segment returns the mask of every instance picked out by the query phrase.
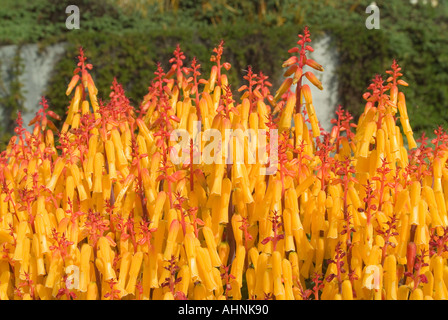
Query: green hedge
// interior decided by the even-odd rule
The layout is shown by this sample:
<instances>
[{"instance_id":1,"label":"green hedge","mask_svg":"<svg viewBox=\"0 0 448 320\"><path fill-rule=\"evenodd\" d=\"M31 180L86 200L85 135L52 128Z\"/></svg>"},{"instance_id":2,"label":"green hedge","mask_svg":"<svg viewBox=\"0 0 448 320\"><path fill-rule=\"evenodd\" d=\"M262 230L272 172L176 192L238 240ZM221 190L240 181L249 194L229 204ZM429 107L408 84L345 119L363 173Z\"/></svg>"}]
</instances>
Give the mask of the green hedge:
<instances>
[{"instance_id":1,"label":"green hedge","mask_svg":"<svg viewBox=\"0 0 448 320\"><path fill-rule=\"evenodd\" d=\"M242 78L248 65L252 65L255 71L262 71L274 81L281 78L281 64L287 57L287 51L294 43L300 29L287 26L273 29L265 29L258 25L223 25L218 28L200 31L191 29L169 29L165 31L139 32L130 32L123 35L113 35L104 33L86 32L81 32L75 35L68 35L67 39L69 44L65 54L58 63L46 94L54 108L61 114L70 101L65 95L66 87L71 78L73 70L76 64L76 58L79 46L83 46L86 55L94 67L92 74L100 94L99 98L107 101L112 81L116 77L118 82L125 86L127 94L134 106L138 106L148 89L159 61L167 71L169 67L167 63L178 43L187 57L186 65L196 56L201 66L201 74L208 75L211 65L210 58L213 48L217 46L221 39L225 39L225 49L223 59L231 63L232 68L227 72L231 86L236 90L242 83Z\"/></svg>"}]
</instances>

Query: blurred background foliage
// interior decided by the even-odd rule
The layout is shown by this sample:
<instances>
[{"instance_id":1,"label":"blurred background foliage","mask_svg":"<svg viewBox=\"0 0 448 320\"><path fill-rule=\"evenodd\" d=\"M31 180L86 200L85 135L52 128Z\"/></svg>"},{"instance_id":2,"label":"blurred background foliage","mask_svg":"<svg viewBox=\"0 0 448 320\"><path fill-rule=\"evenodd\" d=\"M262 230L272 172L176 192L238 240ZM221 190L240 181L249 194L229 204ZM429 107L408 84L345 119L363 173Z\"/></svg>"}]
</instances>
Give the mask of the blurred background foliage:
<instances>
[{"instance_id":1,"label":"blurred background foliage","mask_svg":"<svg viewBox=\"0 0 448 320\"><path fill-rule=\"evenodd\" d=\"M124 86L127 94L134 106L138 106L152 80L156 65L159 61L165 66L178 42L187 57L187 63L197 56L204 75L210 71L210 54L221 39L225 40L224 59L233 64L229 76L234 89L241 85L242 77L248 65L268 75L275 86L282 81L281 63L288 57L287 50L296 44L298 34L306 24L310 27L313 40L326 33L332 35L333 47L338 53L339 61L337 68L340 103L357 117L364 109L362 95L376 73L384 74L395 58L402 67L404 78L410 85L405 91L411 123L418 137L424 130L429 136L438 125L448 126L448 52L448 6L444 0L433 6L429 0L413 5L405 0L375 1L380 9L380 30L369 30L365 27L366 9L371 1L321 0L308 1L288 0L100 0L93 1L83 0L6 0L0 7L0 45L12 44L39 43L42 47L59 42L67 43L67 51L56 64L46 94L51 106L58 114L63 115L69 102L65 90L74 70L79 46L83 46L90 62L94 65L93 76L102 99L107 100L114 76ZM80 7L80 30L67 30L65 8L72 4ZM17 91L6 103L20 111L20 84L15 83Z\"/></svg>"}]
</instances>

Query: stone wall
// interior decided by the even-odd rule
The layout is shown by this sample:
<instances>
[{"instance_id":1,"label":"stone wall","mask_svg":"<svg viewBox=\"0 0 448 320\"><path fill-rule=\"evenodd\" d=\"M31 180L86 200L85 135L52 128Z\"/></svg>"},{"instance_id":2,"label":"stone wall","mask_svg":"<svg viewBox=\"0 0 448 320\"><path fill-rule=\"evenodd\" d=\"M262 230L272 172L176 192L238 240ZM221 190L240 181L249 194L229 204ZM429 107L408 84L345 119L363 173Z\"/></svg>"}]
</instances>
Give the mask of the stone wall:
<instances>
[{"instance_id":1,"label":"stone wall","mask_svg":"<svg viewBox=\"0 0 448 320\"><path fill-rule=\"evenodd\" d=\"M22 94L24 98L24 104L25 110L23 113L24 124L27 125L29 121L33 118L36 112L39 108L39 103L49 81L54 66L58 58L64 51L64 43L49 46L39 51L38 44L29 44L21 46L19 51L22 65L23 63L23 74L19 76L19 80L22 85ZM0 74L3 85L2 95L9 94L10 84L13 79L12 64L18 48L16 45L0 46L0 60L1 64ZM8 106L0 106L1 115L1 119L8 114Z\"/></svg>"}]
</instances>

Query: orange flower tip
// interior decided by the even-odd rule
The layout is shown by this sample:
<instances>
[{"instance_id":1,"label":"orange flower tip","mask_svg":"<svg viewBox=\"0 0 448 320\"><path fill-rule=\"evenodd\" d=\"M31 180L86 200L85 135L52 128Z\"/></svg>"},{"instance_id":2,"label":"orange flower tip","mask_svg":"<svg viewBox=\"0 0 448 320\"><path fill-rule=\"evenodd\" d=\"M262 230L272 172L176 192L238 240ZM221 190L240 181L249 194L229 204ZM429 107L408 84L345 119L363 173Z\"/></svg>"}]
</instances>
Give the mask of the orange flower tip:
<instances>
[{"instance_id":1,"label":"orange flower tip","mask_svg":"<svg viewBox=\"0 0 448 320\"><path fill-rule=\"evenodd\" d=\"M267 97L268 101L271 105L271 106L275 107L277 105L276 101L275 101L273 96L271 95Z\"/></svg>"},{"instance_id":2,"label":"orange flower tip","mask_svg":"<svg viewBox=\"0 0 448 320\"><path fill-rule=\"evenodd\" d=\"M254 95L259 99L263 99L263 95L260 93L258 89L257 89L253 91Z\"/></svg>"},{"instance_id":3,"label":"orange flower tip","mask_svg":"<svg viewBox=\"0 0 448 320\"><path fill-rule=\"evenodd\" d=\"M324 68L318 63L314 60L312 59L307 59L306 64L314 69L318 70L319 71L324 71Z\"/></svg>"},{"instance_id":4,"label":"orange flower tip","mask_svg":"<svg viewBox=\"0 0 448 320\"><path fill-rule=\"evenodd\" d=\"M394 107L396 106L392 101L388 100L386 102L387 105Z\"/></svg>"},{"instance_id":5,"label":"orange flower tip","mask_svg":"<svg viewBox=\"0 0 448 320\"><path fill-rule=\"evenodd\" d=\"M290 53L290 54L299 52L300 49L298 47L294 47L290 49L289 48L288 53Z\"/></svg>"},{"instance_id":6,"label":"orange flower tip","mask_svg":"<svg viewBox=\"0 0 448 320\"><path fill-rule=\"evenodd\" d=\"M50 110L46 112L48 113L47 114L51 117L57 120L61 120L61 117L54 112Z\"/></svg>"},{"instance_id":7,"label":"orange flower tip","mask_svg":"<svg viewBox=\"0 0 448 320\"><path fill-rule=\"evenodd\" d=\"M182 179L186 177L186 173L187 174L185 170L178 170L180 171L176 171L172 176L175 180L176 181L182 180Z\"/></svg>"},{"instance_id":8,"label":"orange flower tip","mask_svg":"<svg viewBox=\"0 0 448 320\"><path fill-rule=\"evenodd\" d=\"M293 80L292 78L288 78L284 80L284 81L276 93L274 100L277 100L289 89L293 82Z\"/></svg>"},{"instance_id":9,"label":"orange flower tip","mask_svg":"<svg viewBox=\"0 0 448 320\"><path fill-rule=\"evenodd\" d=\"M170 79L176 72L176 68L174 64L172 67L165 76L166 79Z\"/></svg>"},{"instance_id":10,"label":"orange flower tip","mask_svg":"<svg viewBox=\"0 0 448 320\"><path fill-rule=\"evenodd\" d=\"M307 51L314 52L314 50L311 46L307 45L305 48Z\"/></svg>"},{"instance_id":11,"label":"orange flower tip","mask_svg":"<svg viewBox=\"0 0 448 320\"><path fill-rule=\"evenodd\" d=\"M318 89L323 90L322 84L321 83L313 73L308 71L308 72L305 73L306 78L314 85L318 88Z\"/></svg>"},{"instance_id":12,"label":"orange flower tip","mask_svg":"<svg viewBox=\"0 0 448 320\"><path fill-rule=\"evenodd\" d=\"M294 74L293 80L294 78L293 84L296 84L302 77L302 68L297 68Z\"/></svg>"},{"instance_id":13,"label":"orange flower tip","mask_svg":"<svg viewBox=\"0 0 448 320\"><path fill-rule=\"evenodd\" d=\"M282 64L282 68L285 68L290 66L296 63L298 63L298 58L299 57L293 56L291 57Z\"/></svg>"},{"instance_id":14,"label":"orange flower tip","mask_svg":"<svg viewBox=\"0 0 448 320\"><path fill-rule=\"evenodd\" d=\"M179 227L180 224L178 220L176 219L172 220L172 221L169 228L170 230L170 232L175 231L177 231Z\"/></svg>"},{"instance_id":15,"label":"orange flower tip","mask_svg":"<svg viewBox=\"0 0 448 320\"><path fill-rule=\"evenodd\" d=\"M67 96L70 95L71 92L78 82L80 78L81 77L77 74L75 74L72 78L68 86L66 93Z\"/></svg>"},{"instance_id":16,"label":"orange flower tip","mask_svg":"<svg viewBox=\"0 0 448 320\"><path fill-rule=\"evenodd\" d=\"M241 100L245 100L244 99L249 97L249 92L247 91L242 95Z\"/></svg>"},{"instance_id":17,"label":"orange flower tip","mask_svg":"<svg viewBox=\"0 0 448 320\"><path fill-rule=\"evenodd\" d=\"M301 90L306 102L308 103L312 103L312 98L311 91L310 87L306 84L304 84Z\"/></svg>"},{"instance_id":18,"label":"orange flower tip","mask_svg":"<svg viewBox=\"0 0 448 320\"><path fill-rule=\"evenodd\" d=\"M397 84L404 86L408 86L409 84L403 80L402 81L401 79L397 81Z\"/></svg>"},{"instance_id":19,"label":"orange flower tip","mask_svg":"<svg viewBox=\"0 0 448 320\"><path fill-rule=\"evenodd\" d=\"M284 73L284 77L288 77L296 72L296 71L298 67L299 66L295 64L291 66L290 66L288 70Z\"/></svg>"}]
</instances>

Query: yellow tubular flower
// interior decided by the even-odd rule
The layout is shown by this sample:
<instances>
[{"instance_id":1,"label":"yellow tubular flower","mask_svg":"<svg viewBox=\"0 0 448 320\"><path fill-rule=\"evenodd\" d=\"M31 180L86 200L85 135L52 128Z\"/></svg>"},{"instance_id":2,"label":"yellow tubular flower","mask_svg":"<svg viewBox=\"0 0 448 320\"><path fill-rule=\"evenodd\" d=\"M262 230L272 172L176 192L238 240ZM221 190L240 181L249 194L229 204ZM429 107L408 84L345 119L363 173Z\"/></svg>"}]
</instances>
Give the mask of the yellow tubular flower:
<instances>
[{"instance_id":1,"label":"yellow tubular flower","mask_svg":"<svg viewBox=\"0 0 448 320\"><path fill-rule=\"evenodd\" d=\"M423 200L421 200L418 205L418 221L419 219L418 225L416 231L414 242L418 245L425 245L428 243L429 239L429 232L426 225L426 218L427 214L429 216L428 208L426 202Z\"/></svg>"},{"instance_id":2,"label":"yellow tubular flower","mask_svg":"<svg viewBox=\"0 0 448 320\"><path fill-rule=\"evenodd\" d=\"M58 281L61 276L62 269L63 265L62 259L60 256L56 256L51 259L51 261L47 277L45 282L45 286L48 288L54 288L55 283Z\"/></svg>"},{"instance_id":3,"label":"yellow tubular flower","mask_svg":"<svg viewBox=\"0 0 448 320\"><path fill-rule=\"evenodd\" d=\"M77 85L80 78L79 74L77 74L73 76L67 88L66 93L67 96L70 95L73 89Z\"/></svg>"},{"instance_id":4,"label":"yellow tubular flower","mask_svg":"<svg viewBox=\"0 0 448 320\"><path fill-rule=\"evenodd\" d=\"M266 296L273 294L273 282L272 269L265 269L262 273L262 293L260 297L262 300L266 294Z\"/></svg>"},{"instance_id":5,"label":"yellow tubular flower","mask_svg":"<svg viewBox=\"0 0 448 320\"><path fill-rule=\"evenodd\" d=\"M38 234L33 234L32 245L32 249L34 256L36 264L36 270L35 275L45 275L46 273L45 268L45 264L43 254L41 251L41 248Z\"/></svg>"},{"instance_id":6,"label":"yellow tubular flower","mask_svg":"<svg viewBox=\"0 0 448 320\"><path fill-rule=\"evenodd\" d=\"M105 147L107 160L110 179L113 180L117 179L117 175L115 161L115 151L114 144L111 140L107 140L105 143Z\"/></svg>"},{"instance_id":7,"label":"yellow tubular flower","mask_svg":"<svg viewBox=\"0 0 448 320\"><path fill-rule=\"evenodd\" d=\"M435 196L433 189L428 186L424 186L422 189L422 194L429 207L430 214L431 218L431 222L432 226L437 227L444 226L444 224L440 217Z\"/></svg>"},{"instance_id":8,"label":"yellow tubular flower","mask_svg":"<svg viewBox=\"0 0 448 320\"><path fill-rule=\"evenodd\" d=\"M221 208L220 223L228 223L228 205L230 200L230 196L232 187L232 183L230 179L225 177L222 181L221 196L220 200Z\"/></svg>"},{"instance_id":9,"label":"yellow tubular flower","mask_svg":"<svg viewBox=\"0 0 448 320\"><path fill-rule=\"evenodd\" d=\"M65 166L66 160L63 158L58 158L55 163L54 166L53 174L51 178L46 187L51 191L53 191L56 186L56 184L62 171Z\"/></svg>"},{"instance_id":10,"label":"yellow tubular flower","mask_svg":"<svg viewBox=\"0 0 448 320\"><path fill-rule=\"evenodd\" d=\"M14 253L13 260L18 261L23 261L25 255L28 255L28 252L24 252L24 244L26 237L27 234L31 231L29 227L29 224L25 221L21 221L19 224L18 228L17 237L17 242L16 247Z\"/></svg>"},{"instance_id":11,"label":"yellow tubular flower","mask_svg":"<svg viewBox=\"0 0 448 320\"><path fill-rule=\"evenodd\" d=\"M279 124L279 128L281 131L284 130L289 129L291 126L292 117L295 105L296 105L296 95L294 94L290 94L287 99L286 105L282 111Z\"/></svg>"},{"instance_id":12,"label":"yellow tubular flower","mask_svg":"<svg viewBox=\"0 0 448 320\"><path fill-rule=\"evenodd\" d=\"M405 285L401 285L398 289L397 298L399 300L408 300L410 291L410 289L409 287Z\"/></svg>"},{"instance_id":13,"label":"yellow tubular flower","mask_svg":"<svg viewBox=\"0 0 448 320\"><path fill-rule=\"evenodd\" d=\"M271 258L272 260L272 273L274 289L274 294L276 298L280 298L280 299L285 296L285 289L282 283L282 260L280 252L276 251L274 251Z\"/></svg>"},{"instance_id":14,"label":"yellow tubular flower","mask_svg":"<svg viewBox=\"0 0 448 320\"><path fill-rule=\"evenodd\" d=\"M98 136L96 135L92 135L89 139L89 149L87 155L86 175L86 176L90 178L90 176L94 171L94 165L95 155L97 151Z\"/></svg>"},{"instance_id":15,"label":"yellow tubular flower","mask_svg":"<svg viewBox=\"0 0 448 320\"><path fill-rule=\"evenodd\" d=\"M118 283L116 284L116 288L121 291L120 292L120 296L125 296L126 294L124 289L125 289L126 280L128 275L132 259L132 255L130 252L126 252L121 256L120 270L118 278Z\"/></svg>"},{"instance_id":16,"label":"yellow tubular flower","mask_svg":"<svg viewBox=\"0 0 448 320\"><path fill-rule=\"evenodd\" d=\"M214 178L211 191L211 195L221 195L222 184L223 180L224 170L224 164L222 163L220 164L215 164L214 166L215 168L213 174Z\"/></svg>"},{"instance_id":17,"label":"yellow tubular flower","mask_svg":"<svg viewBox=\"0 0 448 320\"><path fill-rule=\"evenodd\" d=\"M417 145L413 137L413 132L411 128L407 112L405 98L404 94L400 91L398 94L398 109L400 113L400 119L403 129L404 132L407 138L408 142L409 149L413 149L417 147Z\"/></svg>"},{"instance_id":18,"label":"yellow tubular flower","mask_svg":"<svg viewBox=\"0 0 448 320\"><path fill-rule=\"evenodd\" d=\"M200 283L194 285L193 298L195 300L206 300L207 298L207 290L204 284Z\"/></svg>"},{"instance_id":19,"label":"yellow tubular flower","mask_svg":"<svg viewBox=\"0 0 448 320\"><path fill-rule=\"evenodd\" d=\"M282 272L284 281L285 295L285 299L288 300L294 300L293 285L294 287L293 280L292 271L292 267L290 261L286 259L282 259Z\"/></svg>"},{"instance_id":20,"label":"yellow tubular flower","mask_svg":"<svg viewBox=\"0 0 448 320\"><path fill-rule=\"evenodd\" d=\"M124 166L128 164L124 151L123 146L121 139L120 134L117 129L113 129L112 131L111 129L111 139L114 145L114 148L116 152L117 160L117 161L120 166ZM90 152L90 147L89 150Z\"/></svg>"},{"instance_id":21,"label":"yellow tubular flower","mask_svg":"<svg viewBox=\"0 0 448 320\"><path fill-rule=\"evenodd\" d=\"M438 192L442 191L442 184L441 180L442 176L442 168L444 167L444 163L441 161L443 160L436 156L433 162L433 174L434 184L433 188L434 192Z\"/></svg>"},{"instance_id":22,"label":"yellow tubular flower","mask_svg":"<svg viewBox=\"0 0 448 320\"><path fill-rule=\"evenodd\" d=\"M180 268L178 275L179 278L181 278L181 280L176 286L176 291L179 291L184 293L186 297L188 294L188 290L190 283L191 279L190 272L188 265L182 265Z\"/></svg>"},{"instance_id":23,"label":"yellow tubular flower","mask_svg":"<svg viewBox=\"0 0 448 320\"><path fill-rule=\"evenodd\" d=\"M8 288L10 280L11 274L8 262L6 261L0 261L0 298L3 300L9 300L8 293Z\"/></svg>"},{"instance_id":24,"label":"yellow tubular flower","mask_svg":"<svg viewBox=\"0 0 448 320\"><path fill-rule=\"evenodd\" d=\"M361 141L361 146L359 150L359 156L365 158L368 156L368 150L370 142L376 130L376 123L374 122L369 122L366 126L365 128L364 135Z\"/></svg>"},{"instance_id":25,"label":"yellow tubular flower","mask_svg":"<svg viewBox=\"0 0 448 320\"><path fill-rule=\"evenodd\" d=\"M283 221L284 225L283 225L285 233L285 250L289 252L289 251L293 251L295 250L294 239L292 231L292 224L291 219L292 221L292 215L291 210L287 208L283 212Z\"/></svg>"},{"instance_id":26,"label":"yellow tubular flower","mask_svg":"<svg viewBox=\"0 0 448 320\"><path fill-rule=\"evenodd\" d=\"M103 174L104 158L102 153L98 152L95 154L94 167L94 177L93 192L96 193L102 193L102 180Z\"/></svg>"},{"instance_id":27,"label":"yellow tubular flower","mask_svg":"<svg viewBox=\"0 0 448 320\"><path fill-rule=\"evenodd\" d=\"M115 279L116 277L115 271L112 267L113 259L114 255L113 251L110 246L109 240L105 237L101 237L98 241L97 245L101 254L102 255L98 255L102 258L104 265L104 277L106 281L111 279Z\"/></svg>"},{"instance_id":28,"label":"yellow tubular flower","mask_svg":"<svg viewBox=\"0 0 448 320\"><path fill-rule=\"evenodd\" d=\"M417 225L419 224L418 217L418 205L420 201L421 195L420 196L421 188L420 182L416 181L415 181L411 184L410 197L411 206L410 223L412 225Z\"/></svg>"},{"instance_id":29,"label":"yellow tubular flower","mask_svg":"<svg viewBox=\"0 0 448 320\"><path fill-rule=\"evenodd\" d=\"M86 200L87 199L87 195L83 184L82 181L81 174L78 166L74 164L72 164L70 168L74 180L74 184L76 185L78 192L79 200L82 201Z\"/></svg>"},{"instance_id":30,"label":"yellow tubular flower","mask_svg":"<svg viewBox=\"0 0 448 320\"><path fill-rule=\"evenodd\" d=\"M286 78L280 87L277 91L274 97L274 100L278 100L289 88L292 84L293 83L293 79L291 78Z\"/></svg>"},{"instance_id":31,"label":"yellow tubular flower","mask_svg":"<svg viewBox=\"0 0 448 320\"><path fill-rule=\"evenodd\" d=\"M434 277L432 272L428 270L423 274L425 275L427 279L427 283L423 283L422 286L424 296L432 296L434 292Z\"/></svg>"},{"instance_id":32,"label":"yellow tubular flower","mask_svg":"<svg viewBox=\"0 0 448 320\"><path fill-rule=\"evenodd\" d=\"M145 255L143 270L144 268L143 276L143 294L145 299L149 298L150 288L156 288L159 286L158 281L158 256L156 250L151 248L147 256Z\"/></svg>"},{"instance_id":33,"label":"yellow tubular flower","mask_svg":"<svg viewBox=\"0 0 448 320\"><path fill-rule=\"evenodd\" d=\"M86 243L82 245L81 250L80 274L79 289L82 292L87 292L89 283L90 283L90 275L91 269L90 271L92 253L93 251L91 245L90 245Z\"/></svg>"},{"instance_id":34,"label":"yellow tubular flower","mask_svg":"<svg viewBox=\"0 0 448 320\"><path fill-rule=\"evenodd\" d=\"M163 297L163 300L174 300L174 298L173 294L169 291L165 293Z\"/></svg>"},{"instance_id":35,"label":"yellow tubular flower","mask_svg":"<svg viewBox=\"0 0 448 320\"><path fill-rule=\"evenodd\" d=\"M237 247L234 261L232 263L231 272L235 277L235 281L236 281L238 285L238 289L242 287L243 283L243 274L246 255L245 247L241 245Z\"/></svg>"},{"instance_id":36,"label":"yellow tubular flower","mask_svg":"<svg viewBox=\"0 0 448 320\"><path fill-rule=\"evenodd\" d=\"M445 286L448 282L448 266L446 265L444 265L443 270L443 275Z\"/></svg>"},{"instance_id":37,"label":"yellow tubular flower","mask_svg":"<svg viewBox=\"0 0 448 320\"><path fill-rule=\"evenodd\" d=\"M446 293L447 289L445 284L443 280L443 268L444 262L442 257L440 256L436 256L432 261L434 273L434 299L437 300L444 300L448 298Z\"/></svg>"},{"instance_id":38,"label":"yellow tubular flower","mask_svg":"<svg viewBox=\"0 0 448 320\"><path fill-rule=\"evenodd\" d=\"M255 270L256 274L256 278L257 280L255 284L254 293L257 299L263 299L264 295L263 292L263 288L264 280L263 282L264 273L266 269L268 261L269 258L267 254L263 253L262 253L258 256L257 263L257 269Z\"/></svg>"},{"instance_id":39,"label":"yellow tubular flower","mask_svg":"<svg viewBox=\"0 0 448 320\"><path fill-rule=\"evenodd\" d=\"M224 293L224 287L222 286L221 285L223 281L222 281L221 277L221 273L220 269L216 268L214 268L212 269L214 281L217 285L217 289L213 291L214 295L214 298L212 299L222 299ZM190 286L192 284L191 280L190 282Z\"/></svg>"},{"instance_id":40,"label":"yellow tubular flower","mask_svg":"<svg viewBox=\"0 0 448 320\"><path fill-rule=\"evenodd\" d=\"M316 252L316 263L315 268L316 272L321 273L322 271L323 262L325 249L325 241L323 237L318 237L317 241Z\"/></svg>"},{"instance_id":41,"label":"yellow tubular flower","mask_svg":"<svg viewBox=\"0 0 448 320\"><path fill-rule=\"evenodd\" d=\"M448 224L448 219L447 215L446 202L444 198L444 196L442 192L435 192L435 195L437 206L439 210L439 215L443 222L445 226Z\"/></svg>"},{"instance_id":42,"label":"yellow tubular flower","mask_svg":"<svg viewBox=\"0 0 448 320\"><path fill-rule=\"evenodd\" d=\"M222 264L226 265L228 260L230 249L229 243L221 241L218 245L218 254L222 263Z\"/></svg>"},{"instance_id":43,"label":"yellow tubular flower","mask_svg":"<svg viewBox=\"0 0 448 320\"><path fill-rule=\"evenodd\" d=\"M386 122L386 127L388 132L391 150L390 149L391 154L394 154L399 151L398 139L397 139L395 127L395 122L392 115L388 113L385 118Z\"/></svg>"},{"instance_id":44,"label":"yellow tubular flower","mask_svg":"<svg viewBox=\"0 0 448 320\"><path fill-rule=\"evenodd\" d=\"M237 214L233 214L235 215L232 215L232 227L235 240L237 246L242 246L243 244L243 230L239 228L242 224L242 219L241 215Z\"/></svg>"},{"instance_id":45,"label":"yellow tubular flower","mask_svg":"<svg viewBox=\"0 0 448 320\"><path fill-rule=\"evenodd\" d=\"M128 294L135 294L135 290L137 281L137 278L139 274L143 259L143 252L139 251L141 252L138 252L133 256L129 273L129 278L127 284L125 288L125 292Z\"/></svg>"},{"instance_id":46,"label":"yellow tubular flower","mask_svg":"<svg viewBox=\"0 0 448 320\"><path fill-rule=\"evenodd\" d=\"M213 91L212 102L213 100L213 110L216 110L219 106L219 104L221 96L222 90L220 86L216 86Z\"/></svg>"},{"instance_id":47,"label":"yellow tubular flower","mask_svg":"<svg viewBox=\"0 0 448 320\"><path fill-rule=\"evenodd\" d=\"M211 262L210 257L208 254L208 250L204 248L198 246L196 249L197 262L200 278L206 287L208 292L210 292L217 289L217 285L214 280L212 268L213 268Z\"/></svg>"},{"instance_id":48,"label":"yellow tubular flower","mask_svg":"<svg viewBox=\"0 0 448 320\"><path fill-rule=\"evenodd\" d=\"M170 225L168 235L166 242L166 245L164 253L164 260L168 261L171 257L173 254L177 240L178 233L181 228L180 224L178 220L173 220Z\"/></svg>"},{"instance_id":49,"label":"yellow tubular flower","mask_svg":"<svg viewBox=\"0 0 448 320\"><path fill-rule=\"evenodd\" d=\"M150 220L154 222L152 226L153 228L157 228L160 220L163 208L164 205L167 198L166 193L162 191L158 193L155 203L153 212L152 216L150 211Z\"/></svg>"},{"instance_id":50,"label":"yellow tubular flower","mask_svg":"<svg viewBox=\"0 0 448 320\"><path fill-rule=\"evenodd\" d=\"M154 138L153 136L146 125L142 119L137 119L136 122L138 126L139 130L139 134L141 134L148 143L150 145L152 145L154 142Z\"/></svg>"},{"instance_id":51,"label":"yellow tubular flower","mask_svg":"<svg viewBox=\"0 0 448 320\"><path fill-rule=\"evenodd\" d=\"M344 280L342 284L342 299L345 300L353 300L353 293L352 286L350 280L346 279L348 280Z\"/></svg>"},{"instance_id":52,"label":"yellow tubular flower","mask_svg":"<svg viewBox=\"0 0 448 320\"><path fill-rule=\"evenodd\" d=\"M249 298L253 298L255 295L255 289L256 277L256 273L254 268L248 268L246 271L246 281L248 290L248 294Z\"/></svg>"},{"instance_id":53,"label":"yellow tubular flower","mask_svg":"<svg viewBox=\"0 0 448 320\"><path fill-rule=\"evenodd\" d=\"M184 238L184 245L186 253L188 260L188 264L190 268L192 281L195 281L199 279L198 268L196 260L196 241L197 239L192 232L187 232Z\"/></svg>"},{"instance_id":54,"label":"yellow tubular flower","mask_svg":"<svg viewBox=\"0 0 448 320\"><path fill-rule=\"evenodd\" d=\"M385 260L384 265L385 265L384 270L385 274L384 279L384 283L386 290L386 298L389 300L397 300L397 293L398 287L397 274L396 267L397 263L396 259L394 255L388 255Z\"/></svg>"},{"instance_id":55,"label":"yellow tubular flower","mask_svg":"<svg viewBox=\"0 0 448 320\"><path fill-rule=\"evenodd\" d=\"M88 114L90 113L90 109L89 102L86 100L85 99L82 103L81 108L81 114L83 115Z\"/></svg>"},{"instance_id":56,"label":"yellow tubular flower","mask_svg":"<svg viewBox=\"0 0 448 320\"><path fill-rule=\"evenodd\" d=\"M79 106L81 98L83 88L81 84L80 84L76 87L74 96L71 101L68 112L67 117L64 124L62 132L65 133L68 129L68 127L72 125L73 117L74 115L78 113L79 109Z\"/></svg>"},{"instance_id":57,"label":"yellow tubular flower","mask_svg":"<svg viewBox=\"0 0 448 320\"><path fill-rule=\"evenodd\" d=\"M98 288L96 283L94 282L90 282L88 285L86 300L97 300L98 298Z\"/></svg>"},{"instance_id":58,"label":"yellow tubular flower","mask_svg":"<svg viewBox=\"0 0 448 320\"><path fill-rule=\"evenodd\" d=\"M208 250L208 253L210 256L212 264L214 267L218 267L222 265L222 263L219 256L217 251L217 247L214 236L212 231L208 226L204 226L202 229L203 234L206 241L207 246Z\"/></svg>"},{"instance_id":59,"label":"yellow tubular flower","mask_svg":"<svg viewBox=\"0 0 448 320\"><path fill-rule=\"evenodd\" d=\"M410 300L424 300L424 297L422 289L418 288L416 289L411 293Z\"/></svg>"}]
</instances>

